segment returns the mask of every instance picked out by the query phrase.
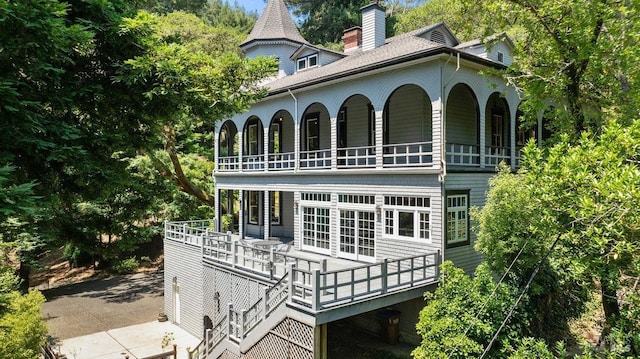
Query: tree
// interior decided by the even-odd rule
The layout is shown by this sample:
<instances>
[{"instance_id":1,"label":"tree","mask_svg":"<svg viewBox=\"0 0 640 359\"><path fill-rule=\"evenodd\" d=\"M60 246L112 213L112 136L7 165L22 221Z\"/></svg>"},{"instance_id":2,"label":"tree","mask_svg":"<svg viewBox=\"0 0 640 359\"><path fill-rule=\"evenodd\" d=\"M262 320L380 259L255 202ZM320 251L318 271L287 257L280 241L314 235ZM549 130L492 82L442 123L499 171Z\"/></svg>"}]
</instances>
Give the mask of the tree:
<instances>
[{"instance_id":1,"label":"tree","mask_svg":"<svg viewBox=\"0 0 640 359\"><path fill-rule=\"evenodd\" d=\"M640 122L636 121L626 128L614 122L607 125L599 137L585 132L574 146L567 136L558 144L546 150L535 147L533 142L527 147L523 166L518 174L501 174L493 180L486 206L480 211L477 249L485 254L490 267L501 272L527 241L529 247L518 263L514 277L527 277L533 262L545 260L542 254L557 240L557 245L550 254L548 263L550 278L560 285L548 286L551 281L542 281L532 295L549 296L558 288L574 289L583 287L600 292L606 323L603 333L604 339L623 328L628 338L638 338L640 330L634 311L627 305L637 300L638 290L631 281L640 277L637 259L640 255L640 213L635 210L640 204L640 149ZM637 355L637 347L631 346L631 354ZM512 205L505 204L508 198L515 201ZM578 291L566 292L570 298ZM513 230L512 234L507 230L510 225Z\"/></svg>"},{"instance_id":2,"label":"tree","mask_svg":"<svg viewBox=\"0 0 640 359\"><path fill-rule=\"evenodd\" d=\"M444 21L460 41L465 41L482 38L486 32L486 23L487 19L483 18L488 12L479 11L479 2L468 3L463 0L432 0L420 6L414 7L404 12L397 14L397 20L394 26L395 33L403 33Z\"/></svg>"},{"instance_id":3,"label":"tree","mask_svg":"<svg viewBox=\"0 0 640 359\"><path fill-rule=\"evenodd\" d=\"M536 118L536 114L552 105L553 127L557 133L571 134L573 140L578 140L582 131L588 130L597 134L606 120L613 116L628 122L636 116L640 98L637 92L630 89L637 88L640 79L635 67L640 55L640 51L636 45L640 39L640 24L637 20L640 13L640 3L632 1L601 0L587 4L579 0L554 1L550 0L505 0L490 2L481 2L482 11L487 12L487 34L518 28L514 63L506 73L506 78L522 92L528 103L522 108L527 111L529 118Z\"/></svg>"},{"instance_id":4,"label":"tree","mask_svg":"<svg viewBox=\"0 0 640 359\"><path fill-rule=\"evenodd\" d=\"M418 334L422 337L421 345L412 352L412 356L417 359L438 358L460 358L479 357L482 353L515 300L516 289L508 285L497 285L486 265L480 265L476 270L473 278L464 273L462 269L454 267L451 261L447 261L442 264L439 285L434 293L428 292L424 294L428 304L421 310L417 327ZM513 322L502 332L498 342L508 342L508 338L519 337L527 323L526 318L517 322ZM491 349L492 355L498 355L502 349L498 344Z\"/></svg>"},{"instance_id":5,"label":"tree","mask_svg":"<svg viewBox=\"0 0 640 359\"><path fill-rule=\"evenodd\" d=\"M248 13L235 2L233 7L228 3L221 0L209 0L206 6L196 14L209 25L215 27L223 27L235 29L244 34L248 34L252 29L257 19L257 13Z\"/></svg>"},{"instance_id":6,"label":"tree","mask_svg":"<svg viewBox=\"0 0 640 359\"><path fill-rule=\"evenodd\" d=\"M40 346L44 343L47 332L47 328L40 315L40 306L44 301L44 297L40 292L33 290L22 296L17 290L18 280L8 267L0 266L0 353L11 353L10 358L21 359L30 359L40 357Z\"/></svg>"}]
</instances>

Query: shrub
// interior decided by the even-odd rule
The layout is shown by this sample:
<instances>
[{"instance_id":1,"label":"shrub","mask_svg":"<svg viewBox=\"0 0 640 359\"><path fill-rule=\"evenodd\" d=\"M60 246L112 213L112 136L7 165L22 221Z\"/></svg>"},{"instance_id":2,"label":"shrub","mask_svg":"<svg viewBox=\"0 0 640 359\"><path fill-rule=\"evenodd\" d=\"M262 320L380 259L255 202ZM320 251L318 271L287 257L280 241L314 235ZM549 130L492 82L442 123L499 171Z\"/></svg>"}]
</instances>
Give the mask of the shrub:
<instances>
[{"instance_id":1,"label":"shrub","mask_svg":"<svg viewBox=\"0 0 640 359\"><path fill-rule=\"evenodd\" d=\"M119 260L112 266L112 270L116 273L120 274L124 274L133 273L140 266L140 262L134 257L125 259Z\"/></svg>"}]
</instances>

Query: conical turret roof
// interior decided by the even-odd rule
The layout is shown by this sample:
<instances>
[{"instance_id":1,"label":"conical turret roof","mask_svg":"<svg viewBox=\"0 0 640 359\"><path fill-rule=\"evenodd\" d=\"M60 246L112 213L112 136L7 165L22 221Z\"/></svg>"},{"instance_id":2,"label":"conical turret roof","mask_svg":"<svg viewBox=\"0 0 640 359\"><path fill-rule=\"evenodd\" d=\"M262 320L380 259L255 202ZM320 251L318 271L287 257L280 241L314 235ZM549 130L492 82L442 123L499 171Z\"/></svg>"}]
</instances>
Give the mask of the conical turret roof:
<instances>
[{"instance_id":1,"label":"conical turret roof","mask_svg":"<svg viewBox=\"0 0 640 359\"><path fill-rule=\"evenodd\" d=\"M292 41L303 44L308 43L300 33L287 8L283 0L269 0L268 4L254 26L249 36L243 42L240 46L244 47L252 42L262 40L272 40L283 39Z\"/></svg>"}]
</instances>

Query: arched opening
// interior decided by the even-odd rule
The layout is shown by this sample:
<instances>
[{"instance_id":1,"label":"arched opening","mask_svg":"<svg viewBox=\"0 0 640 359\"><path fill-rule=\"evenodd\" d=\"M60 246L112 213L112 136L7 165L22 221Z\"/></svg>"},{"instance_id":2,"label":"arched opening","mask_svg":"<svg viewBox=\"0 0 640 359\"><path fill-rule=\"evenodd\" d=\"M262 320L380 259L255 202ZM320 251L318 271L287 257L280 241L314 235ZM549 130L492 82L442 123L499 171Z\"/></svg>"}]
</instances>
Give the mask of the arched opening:
<instances>
[{"instance_id":1,"label":"arched opening","mask_svg":"<svg viewBox=\"0 0 640 359\"><path fill-rule=\"evenodd\" d=\"M431 100L422 88L413 84L407 84L396 89L387 100L383 113L383 161L385 167L404 166L418 166L431 165L433 161L432 154L432 111Z\"/></svg>"},{"instance_id":2,"label":"arched opening","mask_svg":"<svg viewBox=\"0 0 640 359\"><path fill-rule=\"evenodd\" d=\"M488 99L485 111L485 164L489 166L495 166L502 162L510 164L510 145L511 141L510 120L510 113L508 105L505 99L501 97L499 93L493 93Z\"/></svg>"},{"instance_id":3,"label":"arched opening","mask_svg":"<svg viewBox=\"0 0 640 359\"><path fill-rule=\"evenodd\" d=\"M319 103L314 103L305 110L302 119L302 125L300 129L300 169L318 169L331 167L331 154L330 145L331 141L330 120L329 113L325 106Z\"/></svg>"},{"instance_id":4,"label":"arched opening","mask_svg":"<svg viewBox=\"0 0 640 359\"><path fill-rule=\"evenodd\" d=\"M221 127L218 139L218 160L217 171L235 171L239 169L238 156L238 132L235 124L231 121L226 121Z\"/></svg>"},{"instance_id":5,"label":"arched opening","mask_svg":"<svg viewBox=\"0 0 640 359\"><path fill-rule=\"evenodd\" d=\"M479 107L477 99L472 90L465 84L456 84L449 93L447 98L445 119L446 127L446 160L449 165L470 166L480 166L479 137Z\"/></svg>"},{"instance_id":6,"label":"arched opening","mask_svg":"<svg viewBox=\"0 0 640 359\"><path fill-rule=\"evenodd\" d=\"M268 145L269 154L268 161L270 170L290 170L295 168L295 124L293 118L289 112L285 110L279 110L273 117L269 126L269 147Z\"/></svg>"},{"instance_id":7,"label":"arched opening","mask_svg":"<svg viewBox=\"0 0 640 359\"><path fill-rule=\"evenodd\" d=\"M338 149L337 156L337 167L342 168L365 167L371 167L376 165L375 158L375 111L369 99L362 95L353 95L346 100L341 106L337 118L337 130L336 145Z\"/></svg>"},{"instance_id":8,"label":"arched opening","mask_svg":"<svg viewBox=\"0 0 640 359\"><path fill-rule=\"evenodd\" d=\"M263 144L264 140L264 132L262 123L259 118L252 116L246 121L243 133L243 161L242 166L243 170L251 171L252 170L264 170L264 148Z\"/></svg>"}]
</instances>

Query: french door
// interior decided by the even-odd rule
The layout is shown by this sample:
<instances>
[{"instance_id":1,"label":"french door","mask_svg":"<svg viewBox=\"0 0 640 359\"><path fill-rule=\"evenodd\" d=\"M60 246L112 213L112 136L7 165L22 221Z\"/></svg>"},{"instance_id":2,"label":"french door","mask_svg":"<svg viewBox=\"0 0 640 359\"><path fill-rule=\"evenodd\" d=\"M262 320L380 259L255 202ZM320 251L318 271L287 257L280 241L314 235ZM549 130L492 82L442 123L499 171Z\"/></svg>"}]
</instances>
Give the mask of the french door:
<instances>
[{"instance_id":1,"label":"french door","mask_svg":"<svg viewBox=\"0 0 640 359\"><path fill-rule=\"evenodd\" d=\"M338 251L338 255L343 258L369 262L375 262L375 213L372 211L341 209L339 213L340 227Z\"/></svg>"}]
</instances>

